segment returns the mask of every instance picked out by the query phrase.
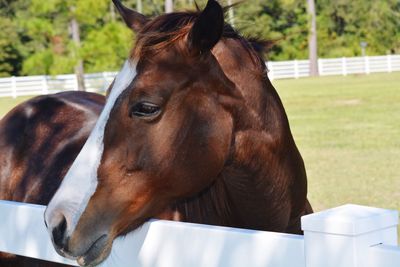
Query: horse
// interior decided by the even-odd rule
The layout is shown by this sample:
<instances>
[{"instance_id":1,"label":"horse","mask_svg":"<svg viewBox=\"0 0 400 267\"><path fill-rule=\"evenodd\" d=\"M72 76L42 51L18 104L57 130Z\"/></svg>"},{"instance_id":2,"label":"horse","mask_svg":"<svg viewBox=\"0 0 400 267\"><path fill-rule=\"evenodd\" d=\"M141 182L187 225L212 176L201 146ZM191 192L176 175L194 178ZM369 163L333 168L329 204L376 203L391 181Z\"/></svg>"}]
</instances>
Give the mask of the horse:
<instances>
[{"instance_id":1,"label":"horse","mask_svg":"<svg viewBox=\"0 0 400 267\"><path fill-rule=\"evenodd\" d=\"M47 205L59 186L63 178L84 144L96 122L105 102L104 96L92 93L78 92L65 92L56 94L35 97L17 106L8 113L0 122L0 200L6 200ZM0 252L0 267L17 266L43 267L48 266L63 266L32 259L20 257Z\"/></svg>"},{"instance_id":2,"label":"horse","mask_svg":"<svg viewBox=\"0 0 400 267\"><path fill-rule=\"evenodd\" d=\"M301 234L300 217L312 212L307 196L307 183L304 163L294 141L283 105L268 77L264 61L251 43L224 21L224 10L216 0L209 0L203 11L168 13L151 19L125 6L118 0L112 0L125 22L137 35L136 45L116 78L105 106L91 134L48 205L45 214L45 221L54 246L60 255L74 259L82 266L92 266L101 262L109 255L114 239L136 229L150 218L158 218L197 223Z\"/></svg>"}]
</instances>

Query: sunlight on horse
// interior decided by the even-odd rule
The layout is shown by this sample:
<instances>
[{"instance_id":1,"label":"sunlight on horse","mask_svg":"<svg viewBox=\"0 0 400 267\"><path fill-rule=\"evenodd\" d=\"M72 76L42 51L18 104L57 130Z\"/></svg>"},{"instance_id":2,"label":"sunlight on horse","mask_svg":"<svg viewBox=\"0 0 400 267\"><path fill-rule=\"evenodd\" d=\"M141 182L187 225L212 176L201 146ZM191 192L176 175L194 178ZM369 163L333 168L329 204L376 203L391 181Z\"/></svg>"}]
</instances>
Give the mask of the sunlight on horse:
<instances>
[{"instance_id":1,"label":"sunlight on horse","mask_svg":"<svg viewBox=\"0 0 400 267\"><path fill-rule=\"evenodd\" d=\"M6 200L47 205L59 186L64 176L81 149L96 122L104 104L104 97L93 93L77 92L64 92L58 94L35 97L19 105L10 111L0 122L0 183L0 200ZM19 257L0 252L0 266L4 267L25 266L33 267L62 266L52 263L46 263L42 261ZM27 222L24 214L19 214L15 226L19 229L26 229L22 222Z\"/></svg>"},{"instance_id":2,"label":"sunlight on horse","mask_svg":"<svg viewBox=\"0 0 400 267\"><path fill-rule=\"evenodd\" d=\"M59 254L77 260L80 265L92 266L101 262L109 255L114 239L136 229L151 218L155 218L279 232L300 233L300 217L313 211L307 200L307 185L304 164L293 139L286 114L278 95L269 80L262 53L262 42L246 39L224 21L224 11L217 1L209 0L203 11L170 13L153 18L148 18L124 6L119 1L113 0L127 26L137 33L137 41L125 63L108 92L105 107L103 97L87 93L73 92L36 98L21 105L9 113L1 122L0 146L4 152L0 157L0 199L46 204L45 221L54 246ZM30 259L25 259L19 266L28 266Z\"/></svg>"},{"instance_id":3,"label":"sunlight on horse","mask_svg":"<svg viewBox=\"0 0 400 267\"><path fill-rule=\"evenodd\" d=\"M131 53L131 57L117 77L104 110L87 143L80 153L48 207L45 216L49 231L58 252L62 255L77 259L80 265L92 265L103 261L109 253L114 239L135 229L151 217L236 227L296 233L300 233L300 217L312 211L306 198L306 176L302 159L294 143L284 109L276 92L267 77L264 62L252 45L223 20L223 8L214 0L209 0L203 12L186 12L167 14L151 19L125 7L118 1L114 1L127 25L138 32L137 42ZM95 149L99 154L99 162L86 160L91 142L95 139Z\"/></svg>"}]
</instances>

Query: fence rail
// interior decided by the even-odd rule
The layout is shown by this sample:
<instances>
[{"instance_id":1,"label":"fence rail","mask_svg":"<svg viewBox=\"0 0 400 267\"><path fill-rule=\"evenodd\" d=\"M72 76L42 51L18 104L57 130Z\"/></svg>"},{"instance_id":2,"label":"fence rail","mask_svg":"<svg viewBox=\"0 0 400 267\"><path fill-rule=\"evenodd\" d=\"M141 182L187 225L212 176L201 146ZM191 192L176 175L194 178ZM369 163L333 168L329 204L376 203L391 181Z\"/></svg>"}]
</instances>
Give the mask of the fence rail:
<instances>
[{"instance_id":1,"label":"fence rail","mask_svg":"<svg viewBox=\"0 0 400 267\"><path fill-rule=\"evenodd\" d=\"M0 97L14 97L28 95L34 95L54 93L62 91L69 91L78 89L76 76L73 74L64 74L66 75L46 76L34 76L16 77L0 78ZM96 92L104 92L112 82L117 73L115 72L104 72L102 73L85 74L85 83L87 91Z\"/></svg>"},{"instance_id":2,"label":"fence rail","mask_svg":"<svg viewBox=\"0 0 400 267\"><path fill-rule=\"evenodd\" d=\"M241 267L245 266L258 267L394 267L400 266L400 249L397 245L397 237L398 211L381 209L354 205L345 205L339 207L302 217L302 227L305 236L269 232L156 220L147 223L136 231L114 241L111 255L99 266L106 267L188 267ZM77 266L76 262L60 257L54 250L43 221L44 206L5 201L0 201L0 251L21 255L44 260Z\"/></svg>"},{"instance_id":3,"label":"fence rail","mask_svg":"<svg viewBox=\"0 0 400 267\"><path fill-rule=\"evenodd\" d=\"M323 76L334 75L341 75L345 76L351 74L365 74L383 72L389 72L400 71L400 55L387 55L385 56L348 57L319 59L318 62L319 75ZM269 70L269 78L272 79L297 78L309 76L309 60L295 60L293 61L274 61L266 62Z\"/></svg>"},{"instance_id":4,"label":"fence rail","mask_svg":"<svg viewBox=\"0 0 400 267\"><path fill-rule=\"evenodd\" d=\"M66 74L68 75L46 76L38 76L16 77L0 78L0 97L4 96L13 97L29 95L45 94L68 90L77 90L77 80L75 74ZM319 72L320 76L335 75L364 74L382 72L389 72L400 71L400 55L388 55L384 56L359 57L322 59L318 60ZM270 80L279 79L300 78L309 76L309 60L294 60L292 61L270 61L266 63L269 71L269 76ZM88 91L103 92L109 87L117 72L102 72L102 73L85 74L85 84Z\"/></svg>"}]
</instances>

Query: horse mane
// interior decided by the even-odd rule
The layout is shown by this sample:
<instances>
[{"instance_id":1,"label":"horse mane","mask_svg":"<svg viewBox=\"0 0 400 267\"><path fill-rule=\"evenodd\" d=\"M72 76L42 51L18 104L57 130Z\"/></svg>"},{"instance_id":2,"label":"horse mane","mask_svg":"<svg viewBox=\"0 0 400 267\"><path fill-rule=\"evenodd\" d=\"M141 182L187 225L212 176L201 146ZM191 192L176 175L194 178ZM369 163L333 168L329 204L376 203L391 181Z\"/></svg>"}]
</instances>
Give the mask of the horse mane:
<instances>
[{"instance_id":1,"label":"horse mane","mask_svg":"<svg viewBox=\"0 0 400 267\"><path fill-rule=\"evenodd\" d=\"M142 58L146 52L157 52L167 48L177 41L184 38L189 32L193 23L197 19L201 12L198 10L196 11L179 12L164 14L156 17L145 24L137 36L136 46L131 50L131 58ZM263 56L271 46L272 42L255 38L245 38L235 29L229 24L225 22L222 37L223 38L231 38L240 42L254 62L259 64L262 72L266 71L265 61ZM229 8L224 8L225 13Z\"/></svg>"}]
</instances>

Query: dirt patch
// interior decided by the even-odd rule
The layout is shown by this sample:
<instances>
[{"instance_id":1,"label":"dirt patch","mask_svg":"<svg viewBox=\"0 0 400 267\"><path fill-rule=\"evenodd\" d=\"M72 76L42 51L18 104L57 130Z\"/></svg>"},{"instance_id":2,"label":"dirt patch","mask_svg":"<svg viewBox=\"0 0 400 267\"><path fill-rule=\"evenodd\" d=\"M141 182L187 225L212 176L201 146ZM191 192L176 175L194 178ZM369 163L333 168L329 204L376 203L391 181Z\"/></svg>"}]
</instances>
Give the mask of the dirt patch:
<instances>
[{"instance_id":1,"label":"dirt patch","mask_svg":"<svg viewBox=\"0 0 400 267\"><path fill-rule=\"evenodd\" d=\"M361 99L343 99L345 100L341 100L335 101L335 104L339 106L353 106L360 105L362 103Z\"/></svg>"}]
</instances>

